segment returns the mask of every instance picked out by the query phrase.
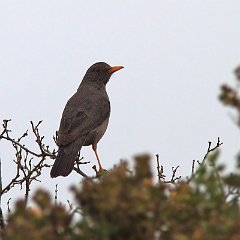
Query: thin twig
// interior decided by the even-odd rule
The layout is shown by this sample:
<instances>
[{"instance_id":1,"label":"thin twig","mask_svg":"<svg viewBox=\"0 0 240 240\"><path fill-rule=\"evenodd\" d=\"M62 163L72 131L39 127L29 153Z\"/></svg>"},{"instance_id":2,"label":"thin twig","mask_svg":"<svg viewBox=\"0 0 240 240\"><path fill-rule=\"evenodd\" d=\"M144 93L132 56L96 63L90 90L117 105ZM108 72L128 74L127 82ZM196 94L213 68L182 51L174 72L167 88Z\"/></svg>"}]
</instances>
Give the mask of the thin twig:
<instances>
[{"instance_id":1,"label":"thin twig","mask_svg":"<svg viewBox=\"0 0 240 240\"><path fill-rule=\"evenodd\" d=\"M7 207L8 213L9 215L11 211L10 208L10 202L11 198L9 198L7 202Z\"/></svg>"},{"instance_id":2,"label":"thin twig","mask_svg":"<svg viewBox=\"0 0 240 240\"><path fill-rule=\"evenodd\" d=\"M193 181L192 180L197 174L202 165L204 164L209 155L209 153L213 152L214 151L220 147L223 143L224 142L221 142L219 137L218 136L217 142L215 146L211 148L212 144L213 143L209 141L208 144L208 146L207 151L202 160L202 161L197 160L197 162L200 166L194 173L193 170L193 166L192 169L192 173L191 177L187 179L187 182Z\"/></svg>"},{"instance_id":3,"label":"thin twig","mask_svg":"<svg viewBox=\"0 0 240 240\"><path fill-rule=\"evenodd\" d=\"M157 166L158 177L159 183L161 180L161 170L159 160L159 154L156 154Z\"/></svg>"},{"instance_id":4,"label":"thin twig","mask_svg":"<svg viewBox=\"0 0 240 240\"><path fill-rule=\"evenodd\" d=\"M193 160L192 163L192 168L191 175L195 174L194 173L195 164L195 160Z\"/></svg>"},{"instance_id":5,"label":"thin twig","mask_svg":"<svg viewBox=\"0 0 240 240\"><path fill-rule=\"evenodd\" d=\"M55 201L55 205L57 205L57 201L58 197L57 198L58 190L58 184L56 184L55 187L55 196L54 197Z\"/></svg>"}]
</instances>

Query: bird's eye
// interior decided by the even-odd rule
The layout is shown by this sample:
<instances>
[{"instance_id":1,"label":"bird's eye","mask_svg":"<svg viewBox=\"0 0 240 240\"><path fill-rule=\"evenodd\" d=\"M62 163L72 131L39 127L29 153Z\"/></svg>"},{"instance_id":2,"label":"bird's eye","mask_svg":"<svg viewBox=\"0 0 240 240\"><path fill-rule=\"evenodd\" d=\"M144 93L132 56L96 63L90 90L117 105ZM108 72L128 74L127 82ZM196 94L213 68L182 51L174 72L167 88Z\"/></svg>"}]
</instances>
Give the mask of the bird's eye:
<instances>
[{"instance_id":1,"label":"bird's eye","mask_svg":"<svg viewBox=\"0 0 240 240\"><path fill-rule=\"evenodd\" d=\"M99 73L100 71L101 70L97 69L96 72Z\"/></svg>"}]
</instances>

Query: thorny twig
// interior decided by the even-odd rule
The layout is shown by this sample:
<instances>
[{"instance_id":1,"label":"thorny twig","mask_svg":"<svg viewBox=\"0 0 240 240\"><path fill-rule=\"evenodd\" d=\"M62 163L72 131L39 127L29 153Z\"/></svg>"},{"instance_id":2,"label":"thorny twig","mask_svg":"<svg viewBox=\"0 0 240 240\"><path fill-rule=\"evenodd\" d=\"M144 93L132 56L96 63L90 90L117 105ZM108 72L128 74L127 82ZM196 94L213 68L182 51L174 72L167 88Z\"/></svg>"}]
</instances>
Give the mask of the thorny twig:
<instances>
[{"instance_id":1,"label":"thorny twig","mask_svg":"<svg viewBox=\"0 0 240 240\"><path fill-rule=\"evenodd\" d=\"M9 198L7 202L7 207L8 213L9 215L11 211L10 208L10 202L11 198Z\"/></svg>"},{"instance_id":2,"label":"thorny twig","mask_svg":"<svg viewBox=\"0 0 240 240\"><path fill-rule=\"evenodd\" d=\"M194 159L192 162L192 167L191 176L194 174L195 164L196 161Z\"/></svg>"},{"instance_id":3,"label":"thorny twig","mask_svg":"<svg viewBox=\"0 0 240 240\"><path fill-rule=\"evenodd\" d=\"M202 160L203 161L195 160L192 161L191 176L192 177L188 178L187 182L190 182L195 176L198 172L198 171L199 170L195 171L195 163L197 162L200 166L203 165L209 154L210 153L219 148L223 143L221 142L219 136L217 142L215 146L211 148L212 142L209 141L207 151ZM174 167L176 168L172 167L172 175L170 180L167 181L166 182L162 164L160 167L159 155L157 153L156 157L157 161L157 167L158 177L159 183L163 178L163 182L166 183L174 183L175 185L176 181L177 181L181 179L181 176L176 177L176 173L179 167L180 166ZM220 176L216 176L218 177L219 180L220 178Z\"/></svg>"},{"instance_id":4,"label":"thorny twig","mask_svg":"<svg viewBox=\"0 0 240 240\"><path fill-rule=\"evenodd\" d=\"M98 173L96 165L93 165L92 168L94 171L97 177Z\"/></svg>"},{"instance_id":5,"label":"thorny twig","mask_svg":"<svg viewBox=\"0 0 240 240\"><path fill-rule=\"evenodd\" d=\"M157 162L157 166L158 178L159 182L167 183L171 183L176 184L177 181L181 179L181 176L176 177L176 173L179 167L180 166L174 167L176 168L172 167L172 175L170 180L165 180L166 176L164 174L163 166L161 165L160 167L159 154L157 154L156 157Z\"/></svg>"},{"instance_id":6,"label":"thorny twig","mask_svg":"<svg viewBox=\"0 0 240 240\"><path fill-rule=\"evenodd\" d=\"M92 178L88 176L82 171L81 172L80 165L82 164L86 164L90 163L89 161L85 162L83 162L81 161L85 158L81 157L80 159L80 152L78 152L77 158L76 158L74 167L74 171L81 175L82 176L86 178Z\"/></svg>"},{"instance_id":7,"label":"thorny twig","mask_svg":"<svg viewBox=\"0 0 240 240\"><path fill-rule=\"evenodd\" d=\"M214 151L220 147L223 143L222 141L221 143L219 136L217 142L215 146L211 148L212 142L209 141L208 144L207 152L206 153L201 161L197 160L198 161L194 160L193 161L192 168L192 172L191 177L187 179L187 182L193 181L192 180L197 174L202 165L204 164L210 153ZM194 173L194 167L196 161L200 166Z\"/></svg>"},{"instance_id":8,"label":"thorny twig","mask_svg":"<svg viewBox=\"0 0 240 240\"><path fill-rule=\"evenodd\" d=\"M55 187L55 196L54 194L55 205L57 205L57 198L58 188L58 184L56 184Z\"/></svg>"},{"instance_id":9,"label":"thorny twig","mask_svg":"<svg viewBox=\"0 0 240 240\"><path fill-rule=\"evenodd\" d=\"M29 197L30 186L33 181L38 181L40 182L39 178L42 174L42 170L47 167L48 168L51 166L46 161L47 158L55 159L57 151L55 149L51 150L48 145L44 144L44 136L41 136L39 132L39 127L42 122L43 121L39 121L36 125L31 121L31 129L38 147L39 152L34 151L25 146L22 142L29 134L26 130L19 138L15 139L10 135L11 131L9 128L9 122L12 120L3 120L3 125L2 123L3 130L0 135L0 140L4 139L5 140L11 143L15 151L15 160L13 160L16 165L16 174L12 179L5 187L1 189L0 194L1 196L9 191L17 185L21 185L21 190L24 186L25 192L25 201L26 205ZM88 176L80 170L79 164L86 164L90 162L81 162L82 159L78 159L75 164L74 170L82 176L87 178ZM57 133L53 138L56 143L57 141ZM35 159L33 158L37 158L37 163L33 163Z\"/></svg>"},{"instance_id":10,"label":"thorny twig","mask_svg":"<svg viewBox=\"0 0 240 240\"><path fill-rule=\"evenodd\" d=\"M165 181L165 183L174 183L174 185L177 181L181 179L181 176L176 177L176 173L179 167L179 166L175 167L172 167L172 175L170 180L169 181Z\"/></svg>"},{"instance_id":11,"label":"thorny twig","mask_svg":"<svg viewBox=\"0 0 240 240\"><path fill-rule=\"evenodd\" d=\"M17 140L11 137L9 133L11 132L8 128L8 124L10 120L3 120L3 131L0 136L0 139L4 139L11 142L12 145L15 150L15 160L13 160L16 165L16 174L8 184L1 190L0 194L2 195L7 192L11 189L16 185L20 185L21 187L25 186L25 202L27 203L29 195L30 190L30 186L33 181L41 181L37 178L41 175L42 168L50 166L45 162L47 156L53 158L55 151L50 152L48 148L46 148L42 141L44 139L40 137L38 132L38 128L41 122L41 120L36 126L31 122L33 132L37 140L36 141L42 153L37 153L33 151L28 148L23 144L21 142L24 138L28 136L28 131L24 132ZM39 160L37 164L32 163L33 158L31 156L37 157Z\"/></svg>"},{"instance_id":12,"label":"thorny twig","mask_svg":"<svg viewBox=\"0 0 240 240\"><path fill-rule=\"evenodd\" d=\"M69 202L71 201L68 200L67 201L69 208L70 212L73 208L73 204Z\"/></svg>"},{"instance_id":13,"label":"thorny twig","mask_svg":"<svg viewBox=\"0 0 240 240\"><path fill-rule=\"evenodd\" d=\"M11 142L13 145L18 147L22 150L23 150L27 153L29 153L34 156L37 157L48 156L54 158L55 158L55 150L52 154L50 151L46 151L45 153L43 146L40 146L41 142L37 139L36 141L40 147L41 153L37 153L29 149L20 143L20 142L24 137L28 136L28 131L25 132L17 141L9 136L9 132L11 132L12 131L7 129L8 125L8 122L12 120L4 120L4 125L3 123L4 130L1 134L0 136L0 140L3 139L4 139ZM38 137L36 138L41 137L36 135L37 134L35 127L34 128L32 121L31 123L35 136ZM41 120L38 124L37 126L39 126L39 123L41 123ZM42 136L42 138L41 141L43 138Z\"/></svg>"},{"instance_id":14,"label":"thorny twig","mask_svg":"<svg viewBox=\"0 0 240 240\"><path fill-rule=\"evenodd\" d=\"M80 214L81 215L82 214L81 210L82 209L78 206L74 208L73 202L72 204L68 199L67 201L69 209L69 213L70 212L72 217L76 214Z\"/></svg>"},{"instance_id":15,"label":"thorny twig","mask_svg":"<svg viewBox=\"0 0 240 240\"><path fill-rule=\"evenodd\" d=\"M202 165L204 163L208 156L210 152L212 152L220 147L223 143L222 141L221 143L219 136L216 144L212 149L211 146L212 142L209 141L208 144L208 148L206 154L205 154L203 159L201 163Z\"/></svg>"},{"instance_id":16,"label":"thorny twig","mask_svg":"<svg viewBox=\"0 0 240 240\"><path fill-rule=\"evenodd\" d=\"M158 181L160 182L162 182L160 181L165 179L165 175L163 173L163 166L162 165L160 166L159 154L156 154L157 166L158 177Z\"/></svg>"}]
</instances>

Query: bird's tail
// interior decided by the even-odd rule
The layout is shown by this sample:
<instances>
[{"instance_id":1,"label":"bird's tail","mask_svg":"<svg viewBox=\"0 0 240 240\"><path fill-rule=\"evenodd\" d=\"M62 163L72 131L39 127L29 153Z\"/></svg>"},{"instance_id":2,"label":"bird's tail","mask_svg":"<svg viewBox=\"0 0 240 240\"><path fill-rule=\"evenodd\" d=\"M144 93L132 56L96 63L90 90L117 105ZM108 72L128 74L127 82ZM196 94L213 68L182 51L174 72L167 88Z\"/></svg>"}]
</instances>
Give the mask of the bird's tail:
<instances>
[{"instance_id":1,"label":"bird's tail","mask_svg":"<svg viewBox=\"0 0 240 240\"><path fill-rule=\"evenodd\" d=\"M74 162L76 158L78 153L79 152L83 144L84 140L85 139L79 138L77 139L71 143L65 146L60 146L58 152L57 156L55 160L52 168L50 174L51 177L54 178L60 176L67 176L70 174L74 167Z\"/></svg>"}]
</instances>

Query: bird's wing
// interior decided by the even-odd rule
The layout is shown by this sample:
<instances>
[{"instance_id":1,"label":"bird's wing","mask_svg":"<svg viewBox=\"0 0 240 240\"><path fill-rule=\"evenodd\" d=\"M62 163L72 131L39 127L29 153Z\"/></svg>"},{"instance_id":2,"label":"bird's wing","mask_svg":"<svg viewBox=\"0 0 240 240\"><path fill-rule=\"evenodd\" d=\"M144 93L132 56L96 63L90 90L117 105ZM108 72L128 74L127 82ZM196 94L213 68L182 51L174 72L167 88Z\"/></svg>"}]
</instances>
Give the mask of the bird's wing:
<instances>
[{"instance_id":1,"label":"bird's wing","mask_svg":"<svg viewBox=\"0 0 240 240\"><path fill-rule=\"evenodd\" d=\"M108 98L104 96L98 98L90 96L83 99L79 98L80 97L76 94L71 98L70 98L64 110L60 124L60 127L58 132L58 136L57 143L59 146L66 145L70 143L79 137L85 135L99 126L110 116L110 104Z\"/></svg>"}]
</instances>

